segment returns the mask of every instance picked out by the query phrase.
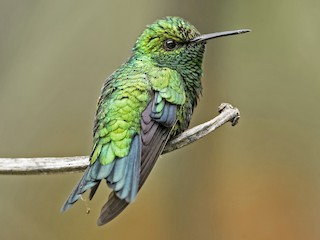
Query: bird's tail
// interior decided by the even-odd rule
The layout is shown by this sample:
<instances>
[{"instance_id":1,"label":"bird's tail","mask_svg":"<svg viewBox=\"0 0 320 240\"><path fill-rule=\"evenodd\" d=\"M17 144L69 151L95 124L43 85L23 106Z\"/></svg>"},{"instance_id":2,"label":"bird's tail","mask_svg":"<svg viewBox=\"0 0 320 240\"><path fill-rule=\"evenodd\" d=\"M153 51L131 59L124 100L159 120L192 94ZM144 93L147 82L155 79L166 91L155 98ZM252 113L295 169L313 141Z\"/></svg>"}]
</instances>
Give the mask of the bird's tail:
<instances>
[{"instance_id":1,"label":"bird's tail","mask_svg":"<svg viewBox=\"0 0 320 240\"><path fill-rule=\"evenodd\" d=\"M101 211L100 216L97 221L97 225L100 226L105 224L109 222L115 218L117 216L127 207L129 203L124 199L121 199L116 196L115 192L111 192L109 196L108 200L102 208Z\"/></svg>"},{"instance_id":2,"label":"bird's tail","mask_svg":"<svg viewBox=\"0 0 320 240\"><path fill-rule=\"evenodd\" d=\"M61 212L64 212L68 210L81 196L84 192L90 188L94 188L94 187L99 185L100 181L101 180L94 180L88 176L90 166L88 166L88 167L84 173L83 177L80 180L76 185L72 191L70 195L66 201L61 209Z\"/></svg>"},{"instance_id":3,"label":"bird's tail","mask_svg":"<svg viewBox=\"0 0 320 240\"><path fill-rule=\"evenodd\" d=\"M108 200L102 208L99 217L97 221L97 225L101 226L109 222L119 215L129 204L125 199L120 199L114 191L110 193ZM143 151L141 166L141 172L139 184L139 190L141 188L151 171L163 149L167 140L165 140L160 144L159 144L154 147L155 151ZM169 132L160 131L163 135L161 137L168 140ZM144 149L147 146L143 146Z\"/></svg>"}]
</instances>

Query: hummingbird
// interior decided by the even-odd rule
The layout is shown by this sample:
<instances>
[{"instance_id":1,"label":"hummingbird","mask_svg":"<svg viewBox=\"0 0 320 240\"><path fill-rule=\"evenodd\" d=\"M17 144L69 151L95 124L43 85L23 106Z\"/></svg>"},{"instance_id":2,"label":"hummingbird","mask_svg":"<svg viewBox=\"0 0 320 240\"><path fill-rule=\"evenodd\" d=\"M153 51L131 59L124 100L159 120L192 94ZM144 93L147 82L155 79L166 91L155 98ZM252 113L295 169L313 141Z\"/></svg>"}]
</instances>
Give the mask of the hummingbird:
<instances>
[{"instance_id":1,"label":"hummingbird","mask_svg":"<svg viewBox=\"0 0 320 240\"><path fill-rule=\"evenodd\" d=\"M202 90L201 77L203 72L202 65L206 42L210 39L249 32L249 29L212 33L201 35L197 29L187 21L179 17L165 17L146 27L134 45L131 57L105 80L98 102L93 131L93 144L88 167L64 204L61 210L63 212L69 209L81 196L84 192L90 189L89 200L93 198L102 180L112 189L107 201L102 208L97 224L102 225L108 223L117 216L131 203L135 200L138 192L146 180L169 139L183 132L188 128L192 114Z\"/></svg>"}]
</instances>

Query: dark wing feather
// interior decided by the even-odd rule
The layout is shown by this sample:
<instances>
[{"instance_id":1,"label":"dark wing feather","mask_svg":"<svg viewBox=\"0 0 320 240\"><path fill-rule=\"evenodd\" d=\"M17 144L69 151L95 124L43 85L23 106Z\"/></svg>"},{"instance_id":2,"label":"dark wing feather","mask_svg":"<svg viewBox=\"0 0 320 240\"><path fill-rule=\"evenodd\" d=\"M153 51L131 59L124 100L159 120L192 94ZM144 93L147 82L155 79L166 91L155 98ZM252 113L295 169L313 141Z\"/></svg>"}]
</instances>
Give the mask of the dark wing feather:
<instances>
[{"instance_id":1,"label":"dark wing feather","mask_svg":"<svg viewBox=\"0 0 320 240\"><path fill-rule=\"evenodd\" d=\"M177 106L170 103L162 99L164 101L164 105L160 113L155 111L157 103L154 102L158 99L158 93L156 93L152 100L142 114L141 125L141 140L142 144L141 155L141 165L139 185L139 189L141 188L147 178L168 140L172 129L176 121L177 110ZM107 223L113 219L123 211L129 203L125 199L121 199L112 191L107 202L102 208L97 224L102 225Z\"/></svg>"}]
</instances>

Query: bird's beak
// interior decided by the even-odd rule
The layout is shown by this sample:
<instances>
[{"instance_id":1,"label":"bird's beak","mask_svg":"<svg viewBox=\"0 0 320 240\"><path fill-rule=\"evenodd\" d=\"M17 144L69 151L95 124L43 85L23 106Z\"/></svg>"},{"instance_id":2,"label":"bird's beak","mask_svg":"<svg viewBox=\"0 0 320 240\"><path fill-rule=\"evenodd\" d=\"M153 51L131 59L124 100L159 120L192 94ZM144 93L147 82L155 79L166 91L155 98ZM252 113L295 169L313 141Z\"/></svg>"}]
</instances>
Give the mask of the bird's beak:
<instances>
[{"instance_id":1,"label":"bird's beak","mask_svg":"<svg viewBox=\"0 0 320 240\"><path fill-rule=\"evenodd\" d=\"M227 36L231 35L235 35L250 32L251 30L249 29L239 29L241 30L236 30L220 32L212 33L201 35L197 37L193 38L195 39L190 40L190 42L201 42L215 38Z\"/></svg>"}]
</instances>

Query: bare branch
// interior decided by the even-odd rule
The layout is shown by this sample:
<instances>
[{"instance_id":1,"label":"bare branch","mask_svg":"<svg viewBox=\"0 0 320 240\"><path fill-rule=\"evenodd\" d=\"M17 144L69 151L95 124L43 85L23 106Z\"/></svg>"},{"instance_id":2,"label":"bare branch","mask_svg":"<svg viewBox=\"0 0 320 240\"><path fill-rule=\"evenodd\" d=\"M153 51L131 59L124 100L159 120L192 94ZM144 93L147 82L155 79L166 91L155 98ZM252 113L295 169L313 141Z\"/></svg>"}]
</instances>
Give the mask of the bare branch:
<instances>
[{"instance_id":1,"label":"bare branch","mask_svg":"<svg viewBox=\"0 0 320 240\"><path fill-rule=\"evenodd\" d=\"M222 103L218 108L220 114L216 117L211 120L204 123L196 126L191 129L187 130L176 137L170 140L167 144L162 154L164 154L180 148L185 146L205 136L218 128L229 121L232 122L232 126L236 125L240 117L240 113L238 109L226 103Z\"/></svg>"},{"instance_id":2,"label":"bare branch","mask_svg":"<svg viewBox=\"0 0 320 240\"><path fill-rule=\"evenodd\" d=\"M0 158L0 174L12 175L48 174L52 173L75 172L83 171L88 166L89 160L89 156L75 156L73 157L54 157L32 158ZM229 104L223 102L218 109L220 114L211 120L186 131L169 141L164 149L163 154L170 152L185 146L203 137L213 131L227 122L231 122L233 127L238 122L240 115L238 109L233 107Z\"/></svg>"}]
</instances>

